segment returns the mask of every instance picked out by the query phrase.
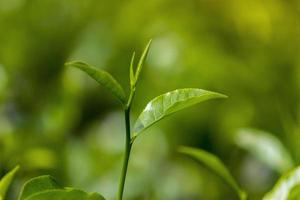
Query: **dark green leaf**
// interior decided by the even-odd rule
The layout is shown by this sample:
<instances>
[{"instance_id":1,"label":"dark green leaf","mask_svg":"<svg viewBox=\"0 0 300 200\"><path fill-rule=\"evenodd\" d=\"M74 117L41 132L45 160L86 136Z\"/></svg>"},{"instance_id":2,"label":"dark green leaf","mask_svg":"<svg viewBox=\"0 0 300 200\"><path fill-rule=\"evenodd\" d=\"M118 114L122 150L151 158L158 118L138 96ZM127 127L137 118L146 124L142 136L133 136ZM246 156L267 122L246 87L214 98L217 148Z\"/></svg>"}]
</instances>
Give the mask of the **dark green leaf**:
<instances>
[{"instance_id":1,"label":"dark green leaf","mask_svg":"<svg viewBox=\"0 0 300 200\"><path fill-rule=\"evenodd\" d=\"M16 173L19 169L19 166L16 166L16 167L5 175L0 181L0 200L4 200L6 193Z\"/></svg>"},{"instance_id":2,"label":"dark green leaf","mask_svg":"<svg viewBox=\"0 0 300 200\"><path fill-rule=\"evenodd\" d=\"M142 112L139 116L134 126L133 133L134 138L141 132L170 114L174 113L183 109L199 103L210 99L221 98L227 97L225 95L214 92L204 90L195 88L186 88L184 89L178 89L159 96L150 101Z\"/></svg>"},{"instance_id":3,"label":"dark green leaf","mask_svg":"<svg viewBox=\"0 0 300 200\"><path fill-rule=\"evenodd\" d=\"M76 67L87 73L87 74L95 80L109 91L116 97L117 97L120 102L124 105L126 101L126 96L124 91L120 84L107 72L103 70L98 69L87 64L83 62L77 61L73 61L66 64L67 66L71 66Z\"/></svg>"},{"instance_id":4,"label":"dark green leaf","mask_svg":"<svg viewBox=\"0 0 300 200\"><path fill-rule=\"evenodd\" d=\"M246 193L240 188L235 180L232 176L229 171L219 158L212 154L202 150L188 147L180 147L179 152L189 156L196 160L198 162L202 164L220 177L237 192L240 199L246 199Z\"/></svg>"},{"instance_id":5,"label":"dark green leaf","mask_svg":"<svg viewBox=\"0 0 300 200\"><path fill-rule=\"evenodd\" d=\"M284 174L275 185L273 189L264 196L263 200L287 200L290 193L296 186L300 185L300 167L295 168L295 169ZM295 194L296 193L292 194L295 195Z\"/></svg>"}]
</instances>

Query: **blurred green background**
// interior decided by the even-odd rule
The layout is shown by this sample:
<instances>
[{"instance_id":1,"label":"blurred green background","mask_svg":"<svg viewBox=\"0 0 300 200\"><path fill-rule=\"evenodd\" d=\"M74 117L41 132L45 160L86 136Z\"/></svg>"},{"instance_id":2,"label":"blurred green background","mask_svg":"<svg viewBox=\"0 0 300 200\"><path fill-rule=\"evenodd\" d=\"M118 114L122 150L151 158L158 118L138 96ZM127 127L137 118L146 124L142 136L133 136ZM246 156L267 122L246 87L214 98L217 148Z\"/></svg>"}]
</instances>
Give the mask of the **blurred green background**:
<instances>
[{"instance_id":1,"label":"blurred green background","mask_svg":"<svg viewBox=\"0 0 300 200\"><path fill-rule=\"evenodd\" d=\"M20 185L30 178L41 174L52 174L63 184L101 193L109 200L114 199L120 174L124 140L124 121L120 106L110 94L85 74L76 69L63 67L65 62L72 59L81 60L108 71L116 77L128 91L130 58L133 51L141 52L150 37L154 40L138 88L132 113L134 120L149 100L158 95L176 88L193 87L217 91L228 95L229 99L211 101L174 115L150 129L138 139L133 149L125 193L125 199L138 200L193 200L236 199L235 193L217 177L204 168L175 152L179 145L186 145L202 148L219 156L232 172L234 176L250 194L251 199L260 199L263 194L270 189L281 174L236 145L235 135L242 127L252 127L270 132L279 138L287 148L296 164L300 161L300 2L296 0L251 0L185 0L120 1L72 0L0 0L0 176L18 163L22 168L11 192L10 199L15 199Z\"/></svg>"}]
</instances>

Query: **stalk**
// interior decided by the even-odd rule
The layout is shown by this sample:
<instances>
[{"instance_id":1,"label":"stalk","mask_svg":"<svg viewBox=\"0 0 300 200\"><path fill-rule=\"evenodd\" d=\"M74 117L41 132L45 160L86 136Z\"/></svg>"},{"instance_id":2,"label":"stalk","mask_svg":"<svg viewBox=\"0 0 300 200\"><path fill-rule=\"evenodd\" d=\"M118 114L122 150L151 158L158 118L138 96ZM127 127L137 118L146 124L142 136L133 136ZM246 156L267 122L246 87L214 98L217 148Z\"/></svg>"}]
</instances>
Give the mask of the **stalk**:
<instances>
[{"instance_id":1,"label":"stalk","mask_svg":"<svg viewBox=\"0 0 300 200\"><path fill-rule=\"evenodd\" d=\"M122 200L123 198L124 189L125 185L126 178L128 167L130 156L132 146L131 137L130 118L130 112L132 100L134 96L135 90L132 89L129 97L128 102L124 111L125 117L126 134L125 145L125 151L123 163L120 180L119 184L119 188L117 196L117 200Z\"/></svg>"}]
</instances>

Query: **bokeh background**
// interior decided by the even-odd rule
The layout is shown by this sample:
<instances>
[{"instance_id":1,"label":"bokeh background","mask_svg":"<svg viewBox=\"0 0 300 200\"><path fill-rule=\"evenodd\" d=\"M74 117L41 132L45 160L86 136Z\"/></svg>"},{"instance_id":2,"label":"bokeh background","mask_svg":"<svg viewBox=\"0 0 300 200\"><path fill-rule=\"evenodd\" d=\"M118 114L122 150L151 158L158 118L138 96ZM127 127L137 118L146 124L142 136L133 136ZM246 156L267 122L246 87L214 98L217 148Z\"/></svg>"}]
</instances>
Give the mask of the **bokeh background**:
<instances>
[{"instance_id":1,"label":"bokeh background","mask_svg":"<svg viewBox=\"0 0 300 200\"><path fill-rule=\"evenodd\" d=\"M124 142L124 120L120 105L108 92L79 70L65 67L64 63L71 59L82 60L108 71L116 77L128 91L130 58L133 50L140 54L150 37L154 40L138 88L131 117L135 119L149 100L164 92L183 87L197 87L220 92L230 96L225 100L216 100L204 103L170 117L151 128L140 137L133 149L125 193L125 199L136 200L201 200L236 199L235 193L219 178L203 167L176 152L179 145L186 145L201 148L217 155L226 165L245 190L249 192L251 199L261 199L262 195L270 189L284 170L276 170L260 160L254 155L240 148L236 135L242 128L248 127L263 130L279 138L290 154L295 166L300 160L300 2L296 0L247 0L155 0L149 1L131 0L127 1L113 0L108 1L90 0L0 0L0 176L17 164L22 166L10 194L10 199L16 199L17 192L23 182L37 175L52 174L62 184L102 193L108 200L114 199L119 179ZM268 143L261 145L268 148Z\"/></svg>"}]
</instances>

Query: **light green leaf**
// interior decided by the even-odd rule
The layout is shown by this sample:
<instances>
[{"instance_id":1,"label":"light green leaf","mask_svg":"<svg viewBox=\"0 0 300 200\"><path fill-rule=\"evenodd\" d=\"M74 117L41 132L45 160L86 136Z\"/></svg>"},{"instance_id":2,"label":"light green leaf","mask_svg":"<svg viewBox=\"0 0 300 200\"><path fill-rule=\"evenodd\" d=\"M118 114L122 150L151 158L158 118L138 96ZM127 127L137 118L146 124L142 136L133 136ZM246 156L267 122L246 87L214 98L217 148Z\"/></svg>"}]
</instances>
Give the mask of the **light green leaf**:
<instances>
[{"instance_id":1,"label":"light green leaf","mask_svg":"<svg viewBox=\"0 0 300 200\"><path fill-rule=\"evenodd\" d=\"M19 169L19 166L16 166L16 167L5 175L0 181L0 200L4 200L6 193L16 173Z\"/></svg>"},{"instance_id":2,"label":"light green leaf","mask_svg":"<svg viewBox=\"0 0 300 200\"><path fill-rule=\"evenodd\" d=\"M124 105L126 101L126 96L124 91L120 84L107 72L103 70L98 69L83 62L77 61L73 61L65 64L68 66L72 66L80 69L85 72L91 77L104 87L109 91L116 97L117 97L120 102Z\"/></svg>"},{"instance_id":3,"label":"light green leaf","mask_svg":"<svg viewBox=\"0 0 300 200\"><path fill-rule=\"evenodd\" d=\"M254 129L245 128L238 131L235 139L235 143L240 147L248 151L263 163L264 163L271 168L280 173L284 172L293 168L294 164L290 154L278 138L271 134L266 132Z\"/></svg>"},{"instance_id":4,"label":"light green leaf","mask_svg":"<svg viewBox=\"0 0 300 200\"><path fill-rule=\"evenodd\" d=\"M178 89L159 96L150 101L142 112L139 116L134 126L133 133L134 138L141 132L170 114L174 113L183 109L199 103L210 99L221 98L225 98L225 95L214 92L204 90L195 88L186 88L184 89Z\"/></svg>"},{"instance_id":5,"label":"light green leaf","mask_svg":"<svg viewBox=\"0 0 300 200\"><path fill-rule=\"evenodd\" d=\"M203 150L198 149L189 147L180 147L179 150L180 153L187 155L199 162L223 179L224 181L236 191L241 200L245 200L247 197L246 193L241 189L226 167L219 158L212 154Z\"/></svg>"},{"instance_id":6,"label":"light green leaf","mask_svg":"<svg viewBox=\"0 0 300 200\"><path fill-rule=\"evenodd\" d=\"M131 87L134 87L136 81L134 73L134 64L135 56L135 52L133 52L133 53L130 64L130 83Z\"/></svg>"},{"instance_id":7,"label":"light green leaf","mask_svg":"<svg viewBox=\"0 0 300 200\"><path fill-rule=\"evenodd\" d=\"M48 190L38 193L35 194L25 199L28 200L72 200L105 200L102 196L95 193L91 194L88 194L80 190L67 188L69 189L64 189Z\"/></svg>"},{"instance_id":8,"label":"light green leaf","mask_svg":"<svg viewBox=\"0 0 300 200\"><path fill-rule=\"evenodd\" d=\"M38 193L46 190L61 189L63 188L57 184L59 183L57 183L52 177L48 175L43 175L45 176L40 176L32 179L26 182L23 187L20 194L19 199L20 200L24 200L28 197L36 193Z\"/></svg>"},{"instance_id":9,"label":"light green leaf","mask_svg":"<svg viewBox=\"0 0 300 200\"><path fill-rule=\"evenodd\" d=\"M143 66L146 58L149 51L150 46L152 41L152 39L150 39L145 48L140 58L138 63L136 72L135 77L135 84L136 84L138 80Z\"/></svg>"},{"instance_id":10,"label":"light green leaf","mask_svg":"<svg viewBox=\"0 0 300 200\"><path fill-rule=\"evenodd\" d=\"M294 187L293 188L290 192L288 196L287 200L299 200L300 198L300 185L298 185Z\"/></svg>"},{"instance_id":11,"label":"light green leaf","mask_svg":"<svg viewBox=\"0 0 300 200\"><path fill-rule=\"evenodd\" d=\"M293 188L300 185L300 167L297 167L297 168L284 174L275 185L273 189L264 196L263 200L287 200L290 192L291 192Z\"/></svg>"}]
</instances>

